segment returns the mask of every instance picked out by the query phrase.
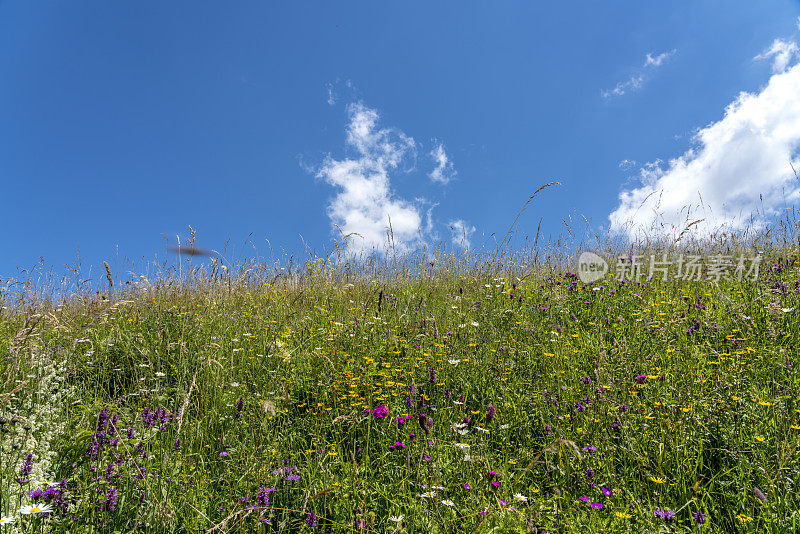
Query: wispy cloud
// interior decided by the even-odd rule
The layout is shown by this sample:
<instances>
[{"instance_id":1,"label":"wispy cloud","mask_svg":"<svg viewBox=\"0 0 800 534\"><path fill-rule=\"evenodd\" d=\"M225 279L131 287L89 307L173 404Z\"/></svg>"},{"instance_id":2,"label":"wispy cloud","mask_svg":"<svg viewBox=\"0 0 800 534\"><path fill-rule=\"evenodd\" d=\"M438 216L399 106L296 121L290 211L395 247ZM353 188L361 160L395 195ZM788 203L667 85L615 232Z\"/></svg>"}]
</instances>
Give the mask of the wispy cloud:
<instances>
[{"instance_id":1,"label":"wispy cloud","mask_svg":"<svg viewBox=\"0 0 800 534\"><path fill-rule=\"evenodd\" d=\"M637 72L633 74L626 80L620 81L612 90L601 90L601 96L607 99L616 96L621 96L629 92L640 89L647 79L650 72L659 67L675 54L676 48L654 56L650 53L647 54L642 68Z\"/></svg>"},{"instance_id":2,"label":"wispy cloud","mask_svg":"<svg viewBox=\"0 0 800 534\"><path fill-rule=\"evenodd\" d=\"M355 150L356 158L335 159L329 156L317 173L317 177L341 190L327 208L334 232L350 236L346 248L348 254L385 252L390 240L398 252L403 253L416 248L422 241L423 218L419 207L408 201L394 196L390 186L390 173L398 169L404 159L414 154L416 150L415 140L401 132L376 126L380 117L376 111L360 103L348 105L347 147Z\"/></svg>"},{"instance_id":3,"label":"wispy cloud","mask_svg":"<svg viewBox=\"0 0 800 534\"><path fill-rule=\"evenodd\" d=\"M678 235L689 223L700 219L704 221L692 227L698 236L708 236L717 231L740 231L749 226L760 228L785 205L800 200L800 184L790 167L800 168L800 65L795 65L786 71L773 74L764 88L755 93L743 92L726 108L722 119L699 130L694 136L695 146L664 166L659 160L640 168L641 186L620 193L618 208L609 215L612 230L636 239L645 236Z\"/></svg>"},{"instance_id":4,"label":"wispy cloud","mask_svg":"<svg viewBox=\"0 0 800 534\"><path fill-rule=\"evenodd\" d=\"M347 105L346 147L352 152L352 156L339 159L328 156L315 175L339 190L327 209L335 239L341 241L344 236L348 236L345 251L350 256L375 253L384 254L391 248L401 254L427 247L438 238L432 210L439 204L420 197L412 201L398 197L392 189L390 177L392 173L404 170L416 160L418 144L413 138L396 129L378 126L380 118L377 111L360 102ZM428 174L432 180L447 183L456 173L440 142L430 152L437 166ZM468 237L475 229L460 221L462 233Z\"/></svg>"},{"instance_id":5,"label":"wispy cloud","mask_svg":"<svg viewBox=\"0 0 800 534\"><path fill-rule=\"evenodd\" d=\"M437 143L433 150L429 154L436 164L436 166L428 175L431 180L438 183L446 184L455 177L456 173L453 163L449 159L445 151L444 147L441 143Z\"/></svg>"},{"instance_id":6,"label":"wispy cloud","mask_svg":"<svg viewBox=\"0 0 800 534\"><path fill-rule=\"evenodd\" d=\"M471 247L471 237L477 229L473 226L469 225L466 221L459 219L450 221L449 225L451 233L451 240L453 244L465 250L469 250Z\"/></svg>"},{"instance_id":7,"label":"wispy cloud","mask_svg":"<svg viewBox=\"0 0 800 534\"><path fill-rule=\"evenodd\" d=\"M780 73L785 71L794 58L798 53L798 46L796 42L779 39L775 39L770 48L766 50L762 53L754 57L754 60L759 60L772 59L772 71L776 73Z\"/></svg>"}]
</instances>

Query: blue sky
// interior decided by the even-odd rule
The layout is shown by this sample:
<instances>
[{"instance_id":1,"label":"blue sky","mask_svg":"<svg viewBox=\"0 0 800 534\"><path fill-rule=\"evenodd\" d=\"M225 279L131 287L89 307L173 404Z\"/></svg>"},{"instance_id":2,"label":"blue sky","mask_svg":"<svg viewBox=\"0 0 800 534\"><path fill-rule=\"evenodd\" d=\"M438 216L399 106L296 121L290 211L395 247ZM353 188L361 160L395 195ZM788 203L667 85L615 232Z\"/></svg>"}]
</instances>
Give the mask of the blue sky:
<instances>
[{"instance_id":1,"label":"blue sky","mask_svg":"<svg viewBox=\"0 0 800 534\"><path fill-rule=\"evenodd\" d=\"M451 249L494 247L530 194L540 185L557 179L563 185L543 191L519 220L518 244L535 235L540 218L544 238L565 233L564 218L576 231L609 229L630 237L680 227L696 213L679 213L687 194L698 192L712 209L706 224L738 226L758 195L762 219L798 199L789 164L798 161L800 92L797 42L800 35L800 2L771 0L756 2L455 2L139 2L7 0L0 2L0 181L2 188L0 278L18 277L41 261L58 274L80 254L84 275L97 277L97 267L107 260L118 273L164 259L165 245L186 240L190 224L197 232L197 245L237 257L303 254L303 246L320 256L331 250L336 224L351 233L350 252L357 253L379 242L385 230L384 215L394 215L395 245L404 250L441 246ZM660 198L658 206L639 206Z\"/></svg>"}]
</instances>

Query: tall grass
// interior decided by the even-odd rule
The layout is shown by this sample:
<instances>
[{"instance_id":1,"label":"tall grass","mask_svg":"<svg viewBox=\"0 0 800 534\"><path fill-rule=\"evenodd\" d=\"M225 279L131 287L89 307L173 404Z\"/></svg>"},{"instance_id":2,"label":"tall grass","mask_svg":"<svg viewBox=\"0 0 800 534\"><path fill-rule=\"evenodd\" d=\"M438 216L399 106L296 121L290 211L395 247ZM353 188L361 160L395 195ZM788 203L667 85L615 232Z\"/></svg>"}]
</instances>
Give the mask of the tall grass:
<instances>
[{"instance_id":1,"label":"tall grass","mask_svg":"<svg viewBox=\"0 0 800 534\"><path fill-rule=\"evenodd\" d=\"M26 282L5 288L0 325L0 385L1 444L0 515L16 520L6 531L149 532L341 531L346 532L625 532L629 531L788 532L798 530L800 417L798 243L796 225L744 238L656 240L638 246L594 236L583 242L552 240L513 252L506 248L469 254L435 252L398 258L390 255L353 261L341 256L294 261L197 262L184 258L179 266L125 279L106 263L104 288L60 281L46 289L34 273ZM584 286L574 275L576 251L589 246L612 258L622 254L763 254L758 280L604 280ZM51 504L51 513L19 514L20 506Z\"/></svg>"}]
</instances>

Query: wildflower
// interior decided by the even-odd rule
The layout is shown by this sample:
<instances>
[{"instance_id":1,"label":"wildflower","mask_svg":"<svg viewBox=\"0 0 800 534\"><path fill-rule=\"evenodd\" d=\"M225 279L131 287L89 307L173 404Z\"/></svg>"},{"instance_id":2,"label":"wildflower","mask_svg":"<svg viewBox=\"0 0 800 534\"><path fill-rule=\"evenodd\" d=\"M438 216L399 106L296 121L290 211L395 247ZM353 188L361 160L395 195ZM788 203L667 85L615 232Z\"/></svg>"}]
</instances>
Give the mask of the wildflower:
<instances>
[{"instance_id":1,"label":"wildflower","mask_svg":"<svg viewBox=\"0 0 800 534\"><path fill-rule=\"evenodd\" d=\"M657 509L653 512L655 516L663 519L666 521L672 521L676 515L675 511L669 509L665 510Z\"/></svg>"},{"instance_id":2,"label":"wildflower","mask_svg":"<svg viewBox=\"0 0 800 534\"><path fill-rule=\"evenodd\" d=\"M227 451L223 451L219 453L219 457L222 458L228 457L229 455Z\"/></svg>"},{"instance_id":3,"label":"wildflower","mask_svg":"<svg viewBox=\"0 0 800 534\"><path fill-rule=\"evenodd\" d=\"M582 450L585 452L592 452L597 451L597 447L594 446L590 444L588 445L584 446Z\"/></svg>"},{"instance_id":4,"label":"wildflower","mask_svg":"<svg viewBox=\"0 0 800 534\"><path fill-rule=\"evenodd\" d=\"M49 513L53 511L52 507L49 505L41 505L35 504L33 505L29 505L23 506L19 509L19 513L25 515L37 514L44 513Z\"/></svg>"},{"instance_id":5,"label":"wildflower","mask_svg":"<svg viewBox=\"0 0 800 534\"><path fill-rule=\"evenodd\" d=\"M0 517L0 526L9 524L13 524L15 521L14 517L9 516L5 517Z\"/></svg>"},{"instance_id":6,"label":"wildflower","mask_svg":"<svg viewBox=\"0 0 800 534\"><path fill-rule=\"evenodd\" d=\"M615 511L615 516L622 519L630 519L632 516L629 514L622 512L618 512L620 511L616 512Z\"/></svg>"},{"instance_id":7,"label":"wildflower","mask_svg":"<svg viewBox=\"0 0 800 534\"><path fill-rule=\"evenodd\" d=\"M703 513L699 511L697 512L692 512L693 517L696 523L701 525L704 524L707 516Z\"/></svg>"},{"instance_id":8,"label":"wildflower","mask_svg":"<svg viewBox=\"0 0 800 534\"><path fill-rule=\"evenodd\" d=\"M458 365L461 361L462 360L456 359L451 359L447 361L452 365Z\"/></svg>"},{"instance_id":9,"label":"wildflower","mask_svg":"<svg viewBox=\"0 0 800 534\"><path fill-rule=\"evenodd\" d=\"M465 483L463 487L465 490L469 490L470 489L470 485L467 483Z\"/></svg>"},{"instance_id":10,"label":"wildflower","mask_svg":"<svg viewBox=\"0 0 800 534\"><path fill-rule=\"evenodd\" d=\"M587 496L580 496L579 499L582 501L587 502L591 499Z\"/></svg>"},{"instance_id":11,"label":"wildflower","mask_svg":"<svg viewBox=\"0 0 800 534\"><path fill-rule=\"evenodd\" d=\"M610 496L613 494L613 490L609 488L605 487L603 487L602 489L601 487L602 494L605 496Z\"/></svg>"},{"instance_id":12,"label":"wildflower","mask_svg":"<svg viewBox=\"0 0 800 534\"><path fill-rule=\"evenodd\" d=\"M486 422L487 424L491 423L491 422L494 417L496 412L496 408L491 404L489 404L487 408L486 417Z\"/></svg>"},{"instance_id":13,"label":"wildflower","mask_svg":"<svg viewBox=\"0 0 800 534\"><path fill-rule=\"evenodd\" d=\"M447 500L442 500L441 503L449 507L453 507L454 505L453 501Z\"/></svg>"},{"instance_id":14,"label":"wildflower","mask_svg":"<svg viewBox=\"0 0 800 534\"><path fill-rule=\"evenodd\" d=\"M527 502L528 500L529 499L525 496L519 493L515 493L514 495L514 499L521 502Z\"/></svg>"},{"instance_id":15,"label":"wildflower","mask_svg":"<svg viewBox=\"0 0 800 534\"><path fill-rule=\"evenodd\" d=\"M429 461L432 460L432 457L428 455L424 455L423 458L425 461Z\"/></svg>"},{"instance_id":16,"label":"wildflower","mask_svg":"<svg viewBox=\"0 0 800 534\"><path fill-rule=\"evenodd\" d=\"M317 525L317 517L314 511L313 510L309 512L307 517L305 521L308 526L312 527L316 527Z\"/></svg>"},{"instance_id":17,"label":"wildflower","mask_svg":"<svg viewBox=\"0 0 800 534\"><path fill-rule=\"evenodd\" d=\"M398 441L396 441L394 445L390 445L389 448L392 449L403 449L407 447L402 443Z\"/></svg>"},{"instance_id":18,"label":"wildflower","mask_svg":"<svg viewBox=\"0 0 800 534\"><path fill-rule=\"evenodd\" d=\"M182 440L179 438L178 437L175 441L174 446L174 450L178 451L181 450L182 446Z\"/></svg>"},{"instance_id":19,"label":"wildflower","mask_svg":"<svg viewBox=\"0 0 800 534\"><path fill-rule=\"evenodd\" d=\"M644 383L646 379L646 375L642 374L641 374L634 377L634 381L638 384L640 384Z\"/></svg>"},{"instance_id":20,"label":"wildflower","mask_svg":"<svg viewBox=\"0 0 800 534\"><path fill-rule=\"evenodd\" d=\"M592 381L590 377L588 376L587 376L583 378L582 381L585 385L590 385Z\"/></svg>"},{"instance_id":21,"label":"wildflower","mask_svg":"<svg viewBox=\"0 0 800 534\"><path fill-rule=\"evenodd\" d=\"M499 481L492 481L491 484L495 489L499 488L501 484Z\"/></svg>"},{"instance_id":22,"label":"wildflower","mask_svg":"<svg viewBox=\"0 0 800 534\"><path fill-rule=\"evenodd\" d=\"M740 523L746 523L752 521L753 518L748 516L744 514L739 514L736 516Z\"/></svg>"},{"instance_id":23,"label":"wildflower","mask_svg":"<svg viewBox=\"0 0 800 534\"><path fill-rule=\"evenodd\" d=\"M381 404L377 406L371 411L373 418L377 419L384 418L388 413L388 411L385 405Z\"/></svg>"},{"instance_id":24,"label":"wildflower","mask_svg":"<svg viewBox=\"0 0 800 534\"><path fill-rule=\"evenodd\" d=\"M433 498L436 496L436 492L434 491L429 491L427 492L422 494L421 497L426 498Z\"/></svg>"},{"instance_id":25,"label":"wildflower","mask_svg":"<svg viewBox=\"0 0 800 534\"><path fill-rule=\"evenodd\" d=\"M591 506L594 509L601 509L603 508L603 504L594 502L596 503L591 503L590 507Z\"/></svg>"},{"instance_id":26,"label":"wildflower","mask_svg":"<svg viewBox=\"0 0 800 534\"><path fill-rule=\"evenodd\" d=\"M435 370L432 366L429 369L429 382L432 384L436 384L437 379Z\"/></svg>"},{"instance_id":27,"label":"wildflower","mask_svg":"<svg viewBox=\"0 0 800 534\"><path fill-rule=\"evenodd\" d=\"M661 484L665 483L665 479L658 477L649 477L651 481L657 484Z\"/></svg>"},{"instance_id":28,"label":"wildflower","mask_svg":"<svg viewBox=\"0 0 800 534\"><path fill-rule=\"evenodd\" d=\"M390 522L391 521L397 523L402 522L404 516L400 515L401 516L391 516L388 518Z\"/></svg>"}]
</instances>

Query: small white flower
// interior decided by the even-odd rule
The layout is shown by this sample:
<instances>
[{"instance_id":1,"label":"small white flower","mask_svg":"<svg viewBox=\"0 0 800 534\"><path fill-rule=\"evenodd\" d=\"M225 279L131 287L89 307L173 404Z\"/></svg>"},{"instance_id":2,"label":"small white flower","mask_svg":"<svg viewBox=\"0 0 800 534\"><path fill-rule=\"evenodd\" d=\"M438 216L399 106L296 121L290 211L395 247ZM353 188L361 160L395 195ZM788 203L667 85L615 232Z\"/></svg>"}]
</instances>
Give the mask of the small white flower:
<instances>
[{"instance_id":1,"label":"small white flower","mask_svg":"<svg viewBox=\"0 0 800 534\"><path fill-rule=\"evenodd\" d=\"M404 517L405 516L399 515L401 516L390 516L388 519L393 522L398 523L402 521Z\"/></svg>"},{"instance_id":2,"label":"small white flower","mask_svg":"<svg viewBox=\"0 0 800 534\"><path fill-rule=\"evenodd\" d=\"M19 509L19 512L24 515L36 514L45 513L49 513L53 510L51 506L46 504L44 505L30 505L24 506Z\"/></svg>"},{"instance_id":3,"label":"small white flower","mask_svg":"<svg viewBox=\"0 0 800 534\"><path fill-rule=\"evenodd\" d=\"M155 375L157 377L162 377L166 376L166 374L162 372L156 372Z\"/></svg>"},{"instance_id":4,"label":"small white flower","mask_svg":"<svg viewBox=\"0 0 800 534\"><path fill-rule=\"evenodd\" d=\"M237 382L233 382L232 381L231 386L235 388L238 387L239 387L240 384Z\"/></svg>"},{"instance_id":5,"label":"small white flower","mask_svg":"<svg viewBox=\"0 0 800 534\"><path fill-rule=\"evenodd\" d=\"M447 500L442 500L441 503L449 507L453 507L454 505L453 501Z\"/></svg>"},{"instance_id":6,"label":"small white flower","mask_svg":"<svg viewBox=\"0 0 800 534\"><path fill-rule=\"evenodd\" d=\"M525 496L519 493L515 493L517 494L514 494L514 499L518 501L525 502L529 501L527 500L529 499Z\"/></svg>"},{"instance_id":7,"label":"small white flower","mask_svg":"<svg viewBox=\"0 0 800 534\"><path fill-rule=\"evenodd\" d=\"M504 424L500 426L500 429L505 430L509 428L511 426L508 424Z\"/></svg>"},{"instance_id":8,"label":"small white flower","mask_svg":"<svg viewBox=\"0 0 800 534\"><path fill-rule=\"evenodd\" d=\"M457 365L462 361L458 359L452 359L447 361L453 365Z\"/></svg>"},{"instance_id":9,"label":"small white flower","mask_svg":"<svg viewBox=\"0 0 800 534\"><path fill-rule=\"evenodd\" d=\"M483 433L489 433L490 431L479 426L474 427L479 431Z\"/></svg>"},{"instance_id":10,"label":"small white flower","mask_svg":"<svg viewBox=\"0 0 800 534\"><path fill-rule=\"evenodd\" d=\"M5 517L0 517L0 525L14 524L15 520L13 517L9 516Z\"/></svg>"},{"instance_id":11,"label":"small white flower","mask_svg":"<svg viewBox=\"0 0 800 534\"><path fill-rule=\"evenodd\" d=\"M477 327L479 326L479 323L474 321L470 324L472 324L472 326Z\"/></svg>"},{"instance_id":12,"label":"small white flower","mask_svg":"<svg viewBox=\"0 0 800 534\"><path fill-rule=\"evenodd\" d=\"M446 488L439 486L432 486L431 485L432 489L437 490L443 490Z\"/></svg>"},{"instance_id":13,"label":"small white flower","mask_svg":"<svg viewBox=\"0 0 800 534\"><path fill-rule=\"evenodd\" d=\"M457 430L458 434L463 435L465 435L469 433L469 430L465 429L461 429Z\"/></svg>"},{"instance_id":14,"label":"small white flower","mask_svg":"<svg viewBox=\"0 0 800 534\"><path fill-rule=\"evenodd\" d=\"M462 450L463 451L467 451L470 449L470 445L462 443L456 443L454 446Z\"/></svg>"},{"instance_id":15,"label":"small white flower","mask_svg":"<svg viewBox=\"0 0 800 534\"><path fill-rule=\"evenodd\" d=\"M426 498L433 498L436 496L436 492L434 491L428 491L430 492L423 493L421 496L421 497Z\"/></svg>"}]
</instances>

